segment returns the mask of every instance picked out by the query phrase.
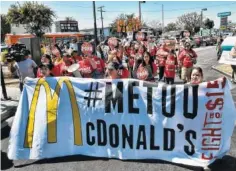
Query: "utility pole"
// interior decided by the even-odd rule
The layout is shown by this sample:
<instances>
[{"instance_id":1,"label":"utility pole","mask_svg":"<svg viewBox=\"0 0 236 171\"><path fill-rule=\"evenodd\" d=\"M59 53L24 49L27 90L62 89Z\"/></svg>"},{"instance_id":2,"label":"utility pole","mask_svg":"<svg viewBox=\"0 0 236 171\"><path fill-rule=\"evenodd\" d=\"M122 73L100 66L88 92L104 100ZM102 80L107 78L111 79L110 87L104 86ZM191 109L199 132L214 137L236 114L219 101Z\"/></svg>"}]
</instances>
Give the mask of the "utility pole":
<instances>
[{"instance_id":1,"label":"utility pole","mask_svg":"<svg viewBox=\"0 0 236 171\"><path fill-rule=\"evenodd\" d=\"M96 18L96 10L95 1L93 1L93 8L94 22L94 29L95 43L95 47L96 47L98 42L97 37L97 31Z\"/></svg>"},{"instance_id":2,"label":"utility pole","mask_svg":"<svg viewBox=\"0 0 236 171\"><path fill-rule=\"evenodd\" d=\"M162 3L162 33L164 33L164 5Z\"/></svg>"},{"instance_id":3,"label":"utility pole","mask_svg":"<svg viewBox=\"0 0 236 171\"><path fill-rule=\"evenodd\" d=\"M202 29L203 25L203 11L207 11L207 8L203 8L202 10L201 8L201 15L200 28L200 33L202 37L202 31L203 27Z\"/></svg>"},{"instance_id":4,"label":"utility pole","mask_svg":"<svg viewBox=\"0 0 236 171\"><path fill-rule=\"evenodd\" d=\"M103 20L103 12L106 12L104 11L103 10L104 6L98 7L99 10L98 10L101 14L102 30L102 35L101 40L104 40L104 33Z\"/></svg>"},{"instance_id":5,"label":"utility pole","mask_svg":"<svg viewBox=\"0 0 236 171\"><path fill-rule=\"evenodd\" d=\"M141 24L141 4L139 0L139 20Z\"/></svg>"},{"instance_id":6,"label":"utility pole","mask_svg":"<svg viewBox=\"0 0 236 171\"><path fill-rule=\"evenodd\" d=\"M141 3L146 3L146 1L139 1L139 20L141 24L141 14L142 16L141 9Z\"/></svg>"}]
</instances>

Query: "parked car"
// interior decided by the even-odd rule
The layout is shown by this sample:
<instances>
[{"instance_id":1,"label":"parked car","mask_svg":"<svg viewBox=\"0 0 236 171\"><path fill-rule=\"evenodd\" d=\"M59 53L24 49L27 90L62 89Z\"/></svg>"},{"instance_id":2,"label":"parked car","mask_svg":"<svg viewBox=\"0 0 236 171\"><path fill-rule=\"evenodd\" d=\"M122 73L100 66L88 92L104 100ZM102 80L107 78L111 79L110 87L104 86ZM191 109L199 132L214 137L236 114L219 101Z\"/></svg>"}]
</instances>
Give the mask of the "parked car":
<instances>
[{"instance_id":1,"label":"parked car","mask_svg":"<svg viewBox=\"0 0 236 171\"><path fill-rule=\"evenodd\" d=\"M202 43L202 38L200 36L197 36L193 37L193 46L196 47L200 47Z\"/></svg>"},{"instance_id":2,"label":"parked car","mask_svg":"<svg viewBox=\"0 0 236 171\"><path fill-rule=\"evenodd\" d=\"M202 36L202 44L200 45L205 46L213 45L214 44L212 38L209 36Z\"/></svg>"}]
</instances>

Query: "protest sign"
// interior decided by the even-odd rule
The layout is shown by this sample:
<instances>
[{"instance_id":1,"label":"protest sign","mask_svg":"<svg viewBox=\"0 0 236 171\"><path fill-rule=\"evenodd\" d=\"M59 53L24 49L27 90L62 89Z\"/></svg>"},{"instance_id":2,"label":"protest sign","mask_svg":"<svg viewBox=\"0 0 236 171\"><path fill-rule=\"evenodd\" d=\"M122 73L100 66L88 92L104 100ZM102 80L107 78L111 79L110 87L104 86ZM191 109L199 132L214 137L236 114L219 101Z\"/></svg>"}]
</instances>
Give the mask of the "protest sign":
<instances>
[{"instance_id":1,"label":"protest sign","mask_svg":"<svg viewBox=\"0 0 236 171\"><path fill-rule=\"evenodd\" d=\"M125 159L160 159L183 164L203 167L226 154L230 148L231 137L233 133L236 111L230 90L230 82L225 78L221 78L217 80L196 85L187 84L185 85L169 85L146 82L132 79L116 80L101 79L101 80L58 77L57 78L35 79L27 78L14 120L10 136L10 142L8 154L9 159L39 159L80 154L90 156Z\"/></svg>"}]
</instances>

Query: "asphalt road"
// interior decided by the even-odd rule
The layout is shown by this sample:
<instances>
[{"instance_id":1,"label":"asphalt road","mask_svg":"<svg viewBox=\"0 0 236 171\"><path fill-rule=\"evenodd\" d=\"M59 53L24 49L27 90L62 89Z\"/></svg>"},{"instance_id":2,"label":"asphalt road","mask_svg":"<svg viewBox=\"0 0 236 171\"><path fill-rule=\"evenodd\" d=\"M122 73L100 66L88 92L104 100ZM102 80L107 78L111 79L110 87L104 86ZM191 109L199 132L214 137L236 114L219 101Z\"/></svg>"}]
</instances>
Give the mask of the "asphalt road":
<instances>
[{"instance_id":1,"label":"asphalt road","mask_svg":"<svg viewBox=\"0 0 236 171\"><path fill-rule=\"evenodd\" d=\"M74 170L85 171L94 171L92 170L101 171L145 171L158 171L156 170L165 171L175 171L198 170L202 170L202 168L192 167L170 163L168 162L157 160L137 160L123 161L115 159L98 158L83 156L73 156L41 160L36 161L34 160L30 160L12 161L8 160L6 154L8 146L9 136L10 127L6 127L2 130L1 141L2 150L1 155L1 160L2 170L21 171L57 171L66 170L70 171ZM217 64L216 57L215 47L206 47L208 48L199 49L197 50L198 58L198 63L197 65L203 67L205 80L213 80L218 78L223 75L210 68L212 66ZM235 128L231 143L231 149L228 155L227 155L220 160L215 161L209 168L215 171L236 171L236 130ZM236 85L233 86L232 92L235 104L236 106Z\"/></svg>"}]
</instances>

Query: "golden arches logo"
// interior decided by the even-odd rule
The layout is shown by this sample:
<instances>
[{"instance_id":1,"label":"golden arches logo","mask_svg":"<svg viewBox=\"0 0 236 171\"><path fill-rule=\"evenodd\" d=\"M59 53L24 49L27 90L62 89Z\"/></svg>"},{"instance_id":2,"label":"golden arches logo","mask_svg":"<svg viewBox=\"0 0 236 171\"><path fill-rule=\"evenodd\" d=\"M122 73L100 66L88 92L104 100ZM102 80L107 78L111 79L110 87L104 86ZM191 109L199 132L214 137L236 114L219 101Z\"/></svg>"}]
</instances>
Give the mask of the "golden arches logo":
<instances>
[{"instance_id":1,"label":"golden arches logo","mask_svg":"<svg viewBox=\"0 0 236 171\"><path fill-rule=\"evenodd\" d=\"M32 148L34 131L35 115L39 95L41 86L44 86L46 93L46 102L47 110L46 108L47 120L47 133L48 143L56 143L57 141L57 134L56 130L57 124L57 118L58 100L60 93L61 87L64 82L66 84L69 93L70 103L71 101L72 114L74 129L74 144L79 146L82 145L82 140L81 123L80 112L78 107L76 98L74 90L72 84L68 78L60 78L58 81L54 92L52 96L51 91L49 84L48 84L45 79L39 79L36 85L31 104L29 112L29 118L27 124L26 132L25 134L24 147L27 148Z\"/></svg>"}]
</instances>

